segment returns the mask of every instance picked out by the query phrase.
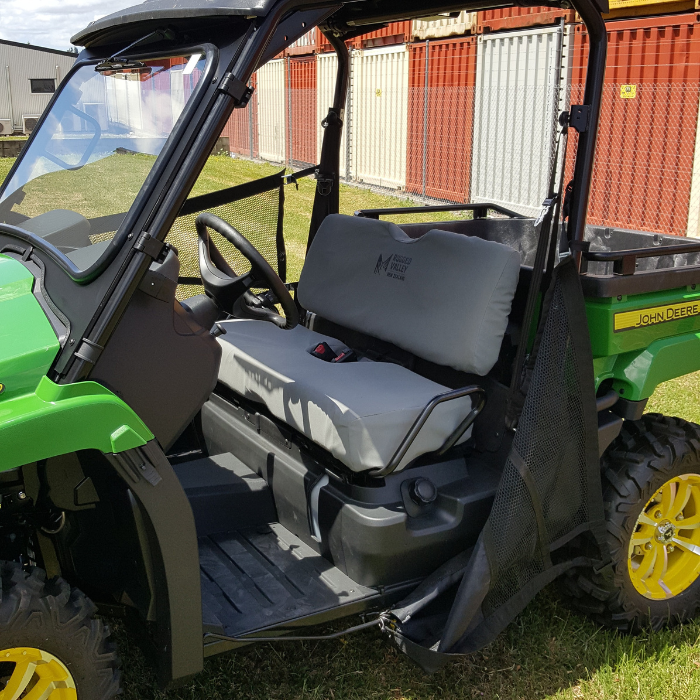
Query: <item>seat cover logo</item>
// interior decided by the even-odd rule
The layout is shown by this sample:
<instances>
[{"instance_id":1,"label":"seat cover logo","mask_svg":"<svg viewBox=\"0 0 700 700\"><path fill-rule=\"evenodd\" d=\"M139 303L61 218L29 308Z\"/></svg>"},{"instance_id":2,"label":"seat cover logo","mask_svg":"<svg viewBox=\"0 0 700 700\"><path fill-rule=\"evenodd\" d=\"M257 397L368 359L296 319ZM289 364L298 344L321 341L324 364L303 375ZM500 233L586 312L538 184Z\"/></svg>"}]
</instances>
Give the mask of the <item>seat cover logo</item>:
<instances>
[{"instance_id":1,"label":"seat cover logo","mask_svg":"<svg viewBox=\"0 0 700 700\"><path fill-rule=\"evenodd\" d=\"M390 254L385 260L380 253L374 270L374 274L381 275L386 274L387 277L404 281L407 270L412 261L412 258L395 254Z\"/></svg>"}]
</instances>

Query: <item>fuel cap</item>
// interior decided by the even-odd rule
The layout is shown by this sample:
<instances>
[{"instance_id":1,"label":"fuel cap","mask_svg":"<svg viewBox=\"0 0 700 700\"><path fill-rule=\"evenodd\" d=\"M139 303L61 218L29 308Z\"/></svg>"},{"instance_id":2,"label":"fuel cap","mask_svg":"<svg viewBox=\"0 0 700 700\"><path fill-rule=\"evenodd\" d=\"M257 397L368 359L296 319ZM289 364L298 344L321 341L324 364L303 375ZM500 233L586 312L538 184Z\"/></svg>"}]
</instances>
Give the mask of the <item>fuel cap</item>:
<instances>
[{"instance_id":1,"label":"fuel cap","mask_svg":"<svg viewBox=\"0 0 700 700\"><path fill-rule=\"evenodd\" d=\"M435 501L437 496L437 490L434 484L429 479L422 477L418 477L413 483L410 488L410 496L413 501L420 505L426 505Z\"/></svg>"}]
</instances>

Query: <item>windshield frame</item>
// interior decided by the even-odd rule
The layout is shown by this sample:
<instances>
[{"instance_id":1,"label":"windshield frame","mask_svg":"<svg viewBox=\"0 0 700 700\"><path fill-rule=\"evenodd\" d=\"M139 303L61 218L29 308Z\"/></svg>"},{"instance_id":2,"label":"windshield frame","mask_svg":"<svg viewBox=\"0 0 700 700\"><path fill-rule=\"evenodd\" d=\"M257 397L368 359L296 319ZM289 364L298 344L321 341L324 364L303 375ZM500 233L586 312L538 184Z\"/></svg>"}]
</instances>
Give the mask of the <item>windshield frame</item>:
<instances>
[{"instance_id":1,"label":"windshield frame","mask_svg":"<svg viewBox=\"0 0 700 700\"><path fill-rule=\"evenodd\" d=\"M43 238L18 226L0 222L0 231L25 242L47 254L59 265L74 282L85 284L99 276L113 261L130 237L130 233L150 195L150 187L159 181L177 147L181 136L199 107L211 84L219 63L219 48L213 43L201 42L173 47L172 51L162 47L159 51L130 53L123 57L132 60L156 60L176 55L201 53L205 58L204 70L200 80L173 127L159 155L106 250L94 264L85 269L81 269L63 253ZM12 166L0 188L0 198L37 137L55 104L76 73L84 67L96 66L108 57L91 55L77 60L53 96L28 140L21 154Z\"/></svg>"}]
</instances>

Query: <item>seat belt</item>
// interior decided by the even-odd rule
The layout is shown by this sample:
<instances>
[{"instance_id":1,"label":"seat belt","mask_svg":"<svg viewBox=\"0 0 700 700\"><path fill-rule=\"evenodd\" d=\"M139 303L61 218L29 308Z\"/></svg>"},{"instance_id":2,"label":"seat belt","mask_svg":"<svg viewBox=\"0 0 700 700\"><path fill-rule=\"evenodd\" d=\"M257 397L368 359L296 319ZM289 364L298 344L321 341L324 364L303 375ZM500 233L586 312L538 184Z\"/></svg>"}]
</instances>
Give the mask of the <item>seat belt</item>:
<instances>
[{"instance_id":1,"label":"seat belt","mask_svg":"<svg viewBox=\"0 0 700 700\"><path fill-rule=\"evenodd\" d=\"M565 111L560 114L558 122L561 127L556 142L553 163L551 169L547 196L543 202L541 211L533 226L538 240L531 282L528 293L522 325L521 338L516 355L505 415L506 427L512 429L516 427L522 406L522 397L516 401L517 396L523 382L523 371L525 363L528 358L527 350L530 333L535 314L539 294L543 287L543 283L551 274L550 267L554 268L555 250L559 242L557 231L564 172L559 179L559 187L555 190L557 179L557 166L561 143L568 132L569 112ZM565 157L562 162L562 169L567 165ZM545 264L547 274L545 278Z\"/></svg>"}]
</instances>

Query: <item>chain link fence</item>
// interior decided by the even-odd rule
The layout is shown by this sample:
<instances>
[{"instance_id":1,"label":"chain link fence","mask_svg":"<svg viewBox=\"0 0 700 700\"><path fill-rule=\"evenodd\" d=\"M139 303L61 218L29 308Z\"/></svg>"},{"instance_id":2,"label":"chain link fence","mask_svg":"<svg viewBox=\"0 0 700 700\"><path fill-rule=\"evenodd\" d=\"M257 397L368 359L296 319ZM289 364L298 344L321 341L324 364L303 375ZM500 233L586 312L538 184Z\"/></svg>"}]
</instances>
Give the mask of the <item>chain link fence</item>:
<instances>
[{"instance_id":1,"label":"chain link fence","mask_svg":"<svg viewBox=\"0 0 700 700\"><path fill-rule=\"evenodd\" d=\"M351 49L350 87L345 112L340 174L344 183L398 197L404 204L492 202L527 216L536 216L547 192L561 111L582 101L583 85L571 84L572 65L582 61L573 47L573 26L557 25L543 28L388 46L375 49ZM634 84L605 83L588 221L592 225L683 236L698 236L700 220L700 157L696 148L700 82L638 82ZM292 169L318 163L323 133L321 122L332 101L337 60L334 53L287 57L269 62L255 76L256 95L245 110L237 110L225 131L235 155L285 164ZM570 133L566 150L565 183L572 177L577 133Z\"/></svg>"}]
</instances>

